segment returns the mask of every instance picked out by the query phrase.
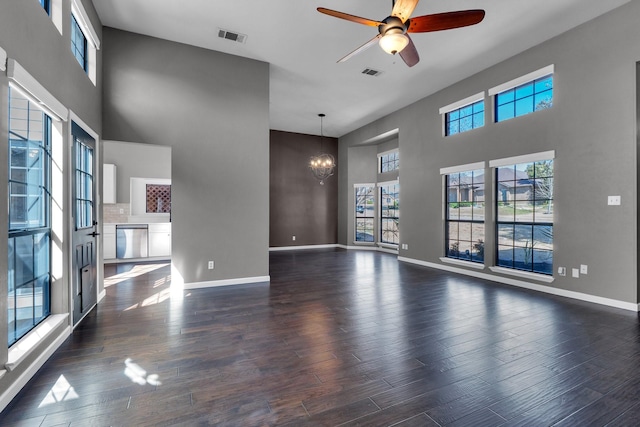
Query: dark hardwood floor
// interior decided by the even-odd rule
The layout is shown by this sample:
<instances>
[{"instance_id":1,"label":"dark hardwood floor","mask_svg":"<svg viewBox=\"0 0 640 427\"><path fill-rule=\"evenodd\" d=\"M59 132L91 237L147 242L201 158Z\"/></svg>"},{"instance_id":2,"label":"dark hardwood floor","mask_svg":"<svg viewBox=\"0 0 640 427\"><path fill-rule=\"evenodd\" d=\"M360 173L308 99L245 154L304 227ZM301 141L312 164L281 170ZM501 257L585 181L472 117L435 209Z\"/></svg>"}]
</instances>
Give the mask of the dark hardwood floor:
<instances>
[{"instance_id":1,"label":"dark hardwood floor","mask_svg":"<svg viewBox=\"0 0 640 427\"><path fill-rule=\"evenodd\" d=\"M106 266L106 297L0 415L0 426L60 426L228 425L233 426L289 425L436 426L640 426L640 339L637 313L556 297L404 263L389 254L333 249L270 253L272 284L258 284L170 293L170 266L161 264Z\"/></svg>"}]
</instances>

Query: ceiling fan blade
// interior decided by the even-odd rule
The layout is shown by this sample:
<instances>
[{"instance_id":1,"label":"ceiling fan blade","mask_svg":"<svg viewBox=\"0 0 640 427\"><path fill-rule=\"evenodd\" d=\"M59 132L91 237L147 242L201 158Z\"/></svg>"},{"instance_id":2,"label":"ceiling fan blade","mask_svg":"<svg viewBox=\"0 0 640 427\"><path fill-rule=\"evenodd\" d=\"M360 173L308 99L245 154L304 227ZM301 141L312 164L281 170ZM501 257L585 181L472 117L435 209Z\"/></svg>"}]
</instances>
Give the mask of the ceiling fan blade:
<instances>
[{"instance_id":1,"label":"ceiling fan blade","mask_svg":"<svg viewBox=\"0 0 640 427\"><path fill-rule=\"evenodd\" d=\"M356 55L367 49L377 42L382 36L383 35L378 34L372 39L367 42L337 61L339 63L347 61L347 60Z\"/></svg>"},{"instance_id":2,"label":"ceiling fan blade","mask_svg":"<svg viewBox=\"0 0 640 427\"><path fill-rule=\"evenodd\" d=\"M392 11L391 16L397 17L401 19L403 23L408 20L416 7L419 0L396 0Z\"/></svg>"},{"instance_id":3,"label":"ceiling fan blade","mask_svg":"<svg viewBox=\"0 0 640 427\"><path fill-rule=\"evenodd\" d=\"M409 38L409 43L403 50L399 52L399 54L408 67L412 67L418 63L420 59L416 48L411 38L407 34L408 40Z\"/></svg>"},{"instance_id":4,"label":"ceiling fan blade","mask_svg":"<svg viewBox=\"0 0 640 427\"><path fill-rule=\"evenodd\" d=\"M384 23L377 21L352 15L337 11L321 7L318 7L317 10L319 12L331 16L347 20L353 22L369 26L376 27Z\"/></svg>"},{"instance_id":5,"label":"ceiling fan blade","mask_svg":"<svg viewBox=\"0 0 640 427\"><path fill-rule=\"evenodd\" d=\"M412 33L432 32L457 28L473 25L483 21L486 11L477 9L478 10L468 10L442 13L415 17L410 19L410 24L407 32Z\"/></svg>"}]
</instances>

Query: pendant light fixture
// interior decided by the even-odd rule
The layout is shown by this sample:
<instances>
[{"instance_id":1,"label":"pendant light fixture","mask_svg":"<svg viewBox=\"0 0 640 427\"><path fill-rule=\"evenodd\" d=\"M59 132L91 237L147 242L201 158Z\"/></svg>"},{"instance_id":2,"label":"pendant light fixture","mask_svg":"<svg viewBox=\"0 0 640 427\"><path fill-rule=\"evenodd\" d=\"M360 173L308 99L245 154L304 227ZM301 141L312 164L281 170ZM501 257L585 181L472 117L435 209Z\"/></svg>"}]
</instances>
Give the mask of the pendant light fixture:
<instances>
[{"instance_id":1,"label":"pendant light fixture","mask_svg":"<svg viewBox=\"0 0 640 427\"><path fill-rule=\"evenodd\" d=\"M334 156L327 153L322 153L323 145L323 121L325 114L321 113L317 115L320 117L321 154L311 157L309 166L314 176L320 181L320 185L324 185L324 180L333 175L336 164Z\"/></svg>"}]
</instances>

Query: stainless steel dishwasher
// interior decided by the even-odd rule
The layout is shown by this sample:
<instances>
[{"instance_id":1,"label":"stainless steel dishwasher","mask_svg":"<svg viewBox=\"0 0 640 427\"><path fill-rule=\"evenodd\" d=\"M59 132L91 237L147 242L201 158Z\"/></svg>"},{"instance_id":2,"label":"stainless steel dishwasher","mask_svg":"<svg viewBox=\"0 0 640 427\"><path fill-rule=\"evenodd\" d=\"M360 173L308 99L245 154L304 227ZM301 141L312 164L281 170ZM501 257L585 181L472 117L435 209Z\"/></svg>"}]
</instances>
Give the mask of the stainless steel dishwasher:
<instances>
[{"instance_id":1,"label":"stainless steel dishwasher","mask_svg":"<svg viewBox=\"0 0 640 427\"><path fill-rule=\"evenodd\" d=\"M148 224L124 224L122 225L116 225L116 258L120 259L137 258L144 258L148 257Z\"/></svg>"}]
</instances>

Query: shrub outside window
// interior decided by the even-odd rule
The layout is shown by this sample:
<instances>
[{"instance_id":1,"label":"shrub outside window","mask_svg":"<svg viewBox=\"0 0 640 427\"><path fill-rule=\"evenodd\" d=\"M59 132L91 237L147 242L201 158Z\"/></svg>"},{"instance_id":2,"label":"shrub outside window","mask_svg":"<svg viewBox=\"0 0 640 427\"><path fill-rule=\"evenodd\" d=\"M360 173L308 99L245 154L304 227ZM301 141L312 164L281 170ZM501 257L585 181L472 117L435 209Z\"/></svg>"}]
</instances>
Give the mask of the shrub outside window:
<instances>
[{"instance_id":1,"label":"shrub outside window","mask_svg":"<svg viewBox=\"0 0 640 427\"><path fill-rule=\"evenodd\" d=\"M445 176L446 197L446 257L481 263L484 263L485 233L484 215L485 211L484 178L484 169L452 173Z\"/></svg>"},{"instance_id":2,"label":"shrub outside window","mask_svg":"<svg viewBox=\"0 0 640 427\"><path fill-rule=\"evenodd\" d=\"M552 159L496 167L496 202L497 222L496 226L497 244L496 266L549 275L553 275L553 163Z\"/></svg>"}]
</instances>

